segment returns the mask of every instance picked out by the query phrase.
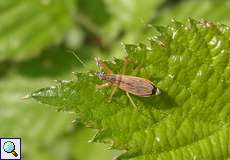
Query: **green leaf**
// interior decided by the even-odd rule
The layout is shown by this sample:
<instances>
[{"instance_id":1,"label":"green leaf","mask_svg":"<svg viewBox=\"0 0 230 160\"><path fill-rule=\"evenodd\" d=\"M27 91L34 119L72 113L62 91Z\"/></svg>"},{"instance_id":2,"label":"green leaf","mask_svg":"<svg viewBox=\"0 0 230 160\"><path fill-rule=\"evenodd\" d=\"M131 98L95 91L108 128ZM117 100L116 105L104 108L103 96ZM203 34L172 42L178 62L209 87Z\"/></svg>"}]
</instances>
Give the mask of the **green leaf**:
<instances>
[{"instance_id":1,"label":"green leaf","mask_svg":"<svg viewBox=\"0 0 230 160\"><path fill-rule=\"evenodd\" d=\"M220 1L212 0L201 0L203 1L195 0L186 0L188 1L183 1L177 5L176 5L172 7L166 7L162 10L160 11L159 16L153 21L154 25L155 23L162 24L168 24L169 22L172 18L185 22L188 17L190 17L198 19L205 19L214 22L219 22L230 25L230 14L225 14L229 12L230 8L229 1L227 0L218 0Z\"/></svg>"},{"instance_id":2,"label":"green leaf","mask_svg":"<svg viewBox=\"0 0 230 160\"><path fill-rule=\"evenodd\" d=\"M161 95L146 98L142 97L132 96L134 103L138 106L139 110L135 110L123 90L118 90L109 103L109 97L112 91L112 87L96 90L95 86L102 83L95 75L95 71L91 71L87 73L76 73L77 80L71 81L59 81L57 85L41 89L31 94L32 97L43 103L53 105L65 110L75 111L82 121L87 127L96 128L98 132L91 141L109 143L113 149L118 149L126 151L116 159L150 160L154 159L161 160L174 159L178 160L197 159L207 160L212 159L227 159L230 154L228 147L230 140L229 136L230 132L229 124L230 120L229 116L230 110L230 80L230 65L229 61L230 49L230 28L224 25L207 22L199 22L189 18L189 25L183 24L175 21L167 27L155 27L160 32L158 36L153 36L150 40L150 45L143 44L135 45L124 45L128 55L128 64L126 70L126 74L143 77L152 81L161 91ZM108 61L104 62L116 73L122 73L123 64L123 60L114 58L114 62Z\"/></svg>"},{"instance_id":3,"label":"green leaf","mask_svg":"<svg viewBox=\"0 0 230 160\"><path fill-rule=\"evenodd\" d=\"M1 23L0 30L0 61L6 59L13 59L18 60L27 58L37 53L42 49L53 43L59 42L65 32L69 29L72 24L72 19L71 15L74 8L74 1L70 0L61 2L56 0L41 0L31 1L27 0L23 1L9 1L0 1L0 19Z\"/></svg>"}]
</instances>

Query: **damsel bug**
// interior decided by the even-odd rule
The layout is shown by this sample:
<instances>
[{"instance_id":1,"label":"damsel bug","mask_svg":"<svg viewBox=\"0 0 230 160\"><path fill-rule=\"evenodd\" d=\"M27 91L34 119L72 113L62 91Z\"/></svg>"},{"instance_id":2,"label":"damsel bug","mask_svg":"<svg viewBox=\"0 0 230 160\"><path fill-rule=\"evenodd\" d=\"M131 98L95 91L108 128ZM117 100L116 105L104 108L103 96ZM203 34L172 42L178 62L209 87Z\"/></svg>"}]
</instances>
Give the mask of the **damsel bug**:
<instances>
[{"instance_id":1,"label":"damsel bug","mask_svg":"<svg viewBox=\"0 0 230 160\"><path fill-rule=\"evenodd\" d=\"M97 76L100 80L104 80L108 82L106 83L101 85L97 85L96 88L98 89L110 86L115 86L114 89L113 89L109 99L111 102L111 100L117 89L118 88L125 91L130 101L135 108L137 108L137 107L129 94L130 93L137 96L144 97L149 97L154 95L158 95L160 92L158 88L150 81L146 79L139 77L124 75L127 63L127 59L125 59L123 70L123 73L121 74L113 74L113 73L99 58L95 58L96 62L100 70L104 69L107 73L101 71L96 73Z\"/></svg>"}]
</instances>

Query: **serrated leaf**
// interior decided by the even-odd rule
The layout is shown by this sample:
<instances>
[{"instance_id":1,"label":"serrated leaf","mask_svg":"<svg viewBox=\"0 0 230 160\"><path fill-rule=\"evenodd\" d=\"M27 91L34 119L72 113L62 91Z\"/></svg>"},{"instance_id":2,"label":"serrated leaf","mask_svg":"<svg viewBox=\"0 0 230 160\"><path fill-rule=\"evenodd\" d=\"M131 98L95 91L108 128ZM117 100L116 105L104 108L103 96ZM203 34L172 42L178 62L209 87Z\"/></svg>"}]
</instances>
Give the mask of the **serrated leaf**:
<instances>
[{"instance_id":1,"label":"serrated leaf","mask_svg":"<svg viewBox=\"0 0 230 160\"><path fill-rule=\"evenodd\" d=\"M230 29L228 26L211 23L206 21L200 22L190 19L190 25L183 24L175 21L167 27L157 27L161 35L153 37L150 41L150 45L143 44L135 45L124 45L128 54L128 64L126 70L126 74L143 77L154 82L161 92L160 95L147 98L132 96L133 100L140 110L135 110L124 92L118 89L111 102L108 101L113 88L108 88L97 90L95 86L102 83L95 75L95 70L88 73L80 73L76 74L78 80L70 81L61 81L55 86L41 89L31 94L31 96L40 102L60 107L65 110L70 110L74 111L80 115L82 121L86 126L98 129L98 133L91 141L110 143L111 148L123 150L126 152L116 159L151 160L156 159L161 160L174 159L178 160L197 159L207 160L212 159L227 159L230 154L228 147L230 143L229 135L230 91L229 87L230 69L229 57L230 53ZM105 62L115 73L121 73L123 69L123 60L115 59L113 63L109 61Z\"/></svg>"},{"instance_id":2,"label":"serrated leaf","mask_svg":"<svg viewBox=\"0 0 230 160\"><path fill-rule=\"evenodd\" d=\"M1 7L0 18L1 23L0 30L0 61L7 59L11 59L18 60L30 57L38 52L52 43L56 43L62 38L64 33L69 29L72 23L71 13L74 8L74 1L70 0L61 2L56 0L41 0L31 1L27 0L23 1L14 1L4 1L0 2L0 9Z\"/></svg>"}]
</instances>

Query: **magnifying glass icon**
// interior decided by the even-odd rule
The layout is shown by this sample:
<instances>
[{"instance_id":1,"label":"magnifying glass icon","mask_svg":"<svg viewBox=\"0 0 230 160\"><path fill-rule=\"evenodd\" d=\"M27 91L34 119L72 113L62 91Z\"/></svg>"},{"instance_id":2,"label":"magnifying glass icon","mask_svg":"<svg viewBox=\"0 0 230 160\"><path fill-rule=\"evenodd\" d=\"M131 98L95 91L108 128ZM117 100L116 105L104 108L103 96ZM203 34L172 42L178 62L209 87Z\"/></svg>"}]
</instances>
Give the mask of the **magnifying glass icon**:
<instances>
[{"instance_id":1,"label":"magnifying glass icon","mask_svg":"<svg viewBox=\"0 0 230 160\"><path fill-rule=\"evenodd\" d=\"M8 141L3 144L3 149L5 152L13 154L16 158L18 155L15 150L15 146L13 142L12 141Z\"/></svg>"}]
</instances>

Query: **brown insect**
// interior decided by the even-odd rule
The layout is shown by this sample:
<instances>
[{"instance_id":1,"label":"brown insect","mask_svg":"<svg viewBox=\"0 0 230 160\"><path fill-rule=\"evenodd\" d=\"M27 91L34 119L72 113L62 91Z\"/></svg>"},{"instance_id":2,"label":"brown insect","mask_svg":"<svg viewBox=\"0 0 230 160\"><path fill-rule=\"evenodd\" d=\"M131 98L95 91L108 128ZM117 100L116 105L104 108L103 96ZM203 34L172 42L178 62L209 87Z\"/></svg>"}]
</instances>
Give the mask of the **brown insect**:
<instances>
[{"instance_id":1,"label":"brown insect","mask_svg":"<svg viewBox=\"0 0 230 160\"><path fill-rule=\"evenodd\" d=\"M130 93L137 96L144 97L149 97L151 96L160 94L160 92L158 88L150 81L146 79L139 77L124 75L125 70L127 65L127 60L125 59L123 70L123 73L121 74L113 74L113 72L98 58L96 58L96 62L100 70L104 69L107 73L101 71L96 74L100 80L104 80L108 82L106 83L101 85L97 85L96 88L99 89L110 86L115 86L110 96L109 100L110 102L118 87L119 88L125 91L130 101L135 108L137 108L137 107L129 94Z\"/></svg>"}]
</instances>

